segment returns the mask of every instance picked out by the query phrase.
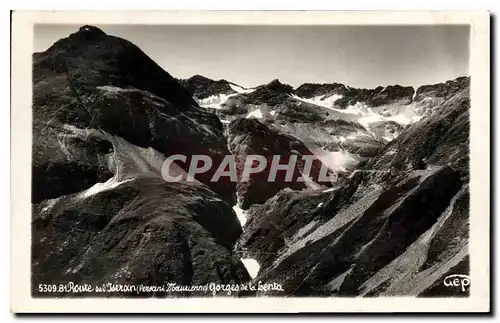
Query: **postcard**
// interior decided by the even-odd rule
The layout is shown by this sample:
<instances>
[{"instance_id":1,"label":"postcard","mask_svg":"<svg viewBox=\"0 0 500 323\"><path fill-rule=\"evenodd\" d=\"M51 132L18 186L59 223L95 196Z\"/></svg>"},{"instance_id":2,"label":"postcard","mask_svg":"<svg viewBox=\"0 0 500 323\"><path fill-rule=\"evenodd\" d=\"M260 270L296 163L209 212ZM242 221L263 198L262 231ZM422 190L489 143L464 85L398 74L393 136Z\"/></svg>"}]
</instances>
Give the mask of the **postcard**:
<instances>
[{"instance_id":1,"label":"postcard","mask_svg":"<svg viewBox=\"0 0 500 323\"><path fill-rule=\"evenodd\" d=\"M489 12L367 12L89 11L16 12L12 14L12 196L11 311L16 312L140 313L147 312L180 313L431 312L490 312L490 173Z\"/></svg>"}]
</instances>

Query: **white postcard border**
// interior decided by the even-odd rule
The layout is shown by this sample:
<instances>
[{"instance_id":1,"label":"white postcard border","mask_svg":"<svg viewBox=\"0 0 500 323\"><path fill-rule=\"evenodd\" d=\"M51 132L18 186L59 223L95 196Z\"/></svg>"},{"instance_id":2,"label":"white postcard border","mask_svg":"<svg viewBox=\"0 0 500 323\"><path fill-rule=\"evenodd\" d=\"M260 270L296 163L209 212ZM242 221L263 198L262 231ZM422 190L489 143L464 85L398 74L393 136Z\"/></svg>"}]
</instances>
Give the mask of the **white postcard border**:
<instances>
[{"instance_id":1,"label":"white postcard border","mask_svg":"<svg viewBox=\"0 0 500 323\"><path fill-rule=\"evenodd\" d=\"M181 313L212 312L259 313L338 312L486 312L490 310L490 30L489 11L374 11L370 12L354 11L339 12L334 11L128 11L20 11L12 15L11 143L11 311L16 313L39 312L61 312L133 313L144 312ZM469 24L471 28L470 49L471 103L471 133L470 142L471 164L470 251L471 276L470 298L424 298L402 297L358 298L232 298L228 297L169 299L121 299L115 298L57 299L31 298L31 260L30 256L31 232L31 120L33 29L35 23L83 25L96 24L251 25L415 25L442 24Z\"/></svg>"}]
</instances>

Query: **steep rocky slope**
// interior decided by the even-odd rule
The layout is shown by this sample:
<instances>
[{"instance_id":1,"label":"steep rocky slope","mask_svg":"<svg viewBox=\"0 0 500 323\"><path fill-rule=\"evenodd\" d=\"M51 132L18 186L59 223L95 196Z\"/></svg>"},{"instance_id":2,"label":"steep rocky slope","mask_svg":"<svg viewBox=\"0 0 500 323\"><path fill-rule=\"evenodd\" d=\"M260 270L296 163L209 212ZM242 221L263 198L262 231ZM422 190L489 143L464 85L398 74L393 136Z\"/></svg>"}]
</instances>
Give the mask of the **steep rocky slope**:
<instances>
[{"instance_id":1,"label":"steep rocky slope","mask_svg":"<svg viewBox=\"0 0 500 323\"><path fill-rule=\"evenodd\" d=\"M199 100L204 100L213 96L226 95L237 93L231 86L229 82L225 80L221 80L215 81L200 75L196 75L186 80L179 80L179 83L190 92L193 97Z\"/></svg>"},{"instance_id":2,"label":"steep rocky slope","mask_svg":"<svg viewBox=\"0 0 500 323\"><path fill-rule=\"evenodd\" d=\"M194 155L207 154L219 161L229 154L219 119L207 110L199 107L189 93L136 46L125 40L107 35L95 27L84 26L77 32L57 42L44 52L33 54L33 120L32 253L33 269L32 284L35 293L40 283L51 284L68 282L96 284L103 283L139 283L151 285L173 282L187 284L218 282L240 282L250 278L238 257L232 254L232 245L242 231L232 207L235 201L235 182L209 182L211 171L196 177L196 181L180 183L166 182L162 177L164 159L174 154ZM184 174L189 161L171 167L170 172Z\"/></svg>"}]
</instances>

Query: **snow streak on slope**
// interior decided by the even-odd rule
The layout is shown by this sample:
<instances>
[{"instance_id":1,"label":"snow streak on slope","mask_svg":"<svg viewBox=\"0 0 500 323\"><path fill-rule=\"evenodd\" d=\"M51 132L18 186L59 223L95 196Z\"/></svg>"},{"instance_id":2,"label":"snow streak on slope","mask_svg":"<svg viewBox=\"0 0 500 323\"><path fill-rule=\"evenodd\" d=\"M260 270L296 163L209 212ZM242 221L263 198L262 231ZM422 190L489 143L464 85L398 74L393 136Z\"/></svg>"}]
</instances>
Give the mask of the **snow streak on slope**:
<instances>
[{"instance_id":1,"label":"snow streak on slope","mask_svg":"<svg viewBox=\"0 0 500 323\"><path fill-rule=\"evenodd\" d=\"M206 108L219 109L223 108L220 106L225 103L228 99L236 95L250 93L254 91L254 89L247 89L235 84L228 84L236 93L230 94L223 94L213 95L209 97L202 99L196 99L200 106Z\"/></svg>"},{"instance_id":2,"label":"snow streak on slope","mask_svg":"<svg viewBox=\"0 0 500 323\"><path fill-rule=\"evenodd\" d=\"M239 206L238 204L234 206L233 205L233 210L234 210L240 223L242 227L243 228L247 220L247 218L246 211L242 210Z\"/></svg>"}]
</instances>

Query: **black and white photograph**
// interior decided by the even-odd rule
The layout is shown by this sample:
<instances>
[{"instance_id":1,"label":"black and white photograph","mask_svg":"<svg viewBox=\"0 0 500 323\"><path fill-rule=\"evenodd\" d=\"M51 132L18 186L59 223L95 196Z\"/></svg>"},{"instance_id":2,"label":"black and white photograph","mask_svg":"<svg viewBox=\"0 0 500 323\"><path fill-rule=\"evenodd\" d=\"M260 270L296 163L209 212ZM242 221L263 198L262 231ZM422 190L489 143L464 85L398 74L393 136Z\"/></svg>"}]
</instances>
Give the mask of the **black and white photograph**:
<instances>
[{"instance_id":1,"label":"black and white photograph","mask_svg":"<svg viewBox=\"0 0 500 323\"><path fill-rule=\"evenodd\" d=\"M471 118L473 108L488 115L488 101L473 101L473 85L489 87L482 76L473 72L472 40L478 30L466 23L369 24L360 17L358 24L242 24L162 23L119 23L92 19L57 22L35 22L32 26L29 70L32 79L23 81L24 93L30 88L29 116L15 131L29 136L29 191L25 191L28 212L23 232L15 231L29 246L29 277L24 277L29 288L29 298L40 301L91 299L101 302L120 299L171 301L178 299L235 299L239 301L286 299L356 300L390 298L428 299L439 304L441 299L469 300L476 280L471 265L482 266L471 246L471 217L487 226L490 213L472 214L471 203L488 204L488 190L475 201L470 188L487 189L488 182L477 182L470 162L476 158L471 142L490 135L480 119ZM477 166L488 161L488 152L477 160ZM471 134L472 124L479 125L478 135Z\"/></svg>"}]
</instances>

